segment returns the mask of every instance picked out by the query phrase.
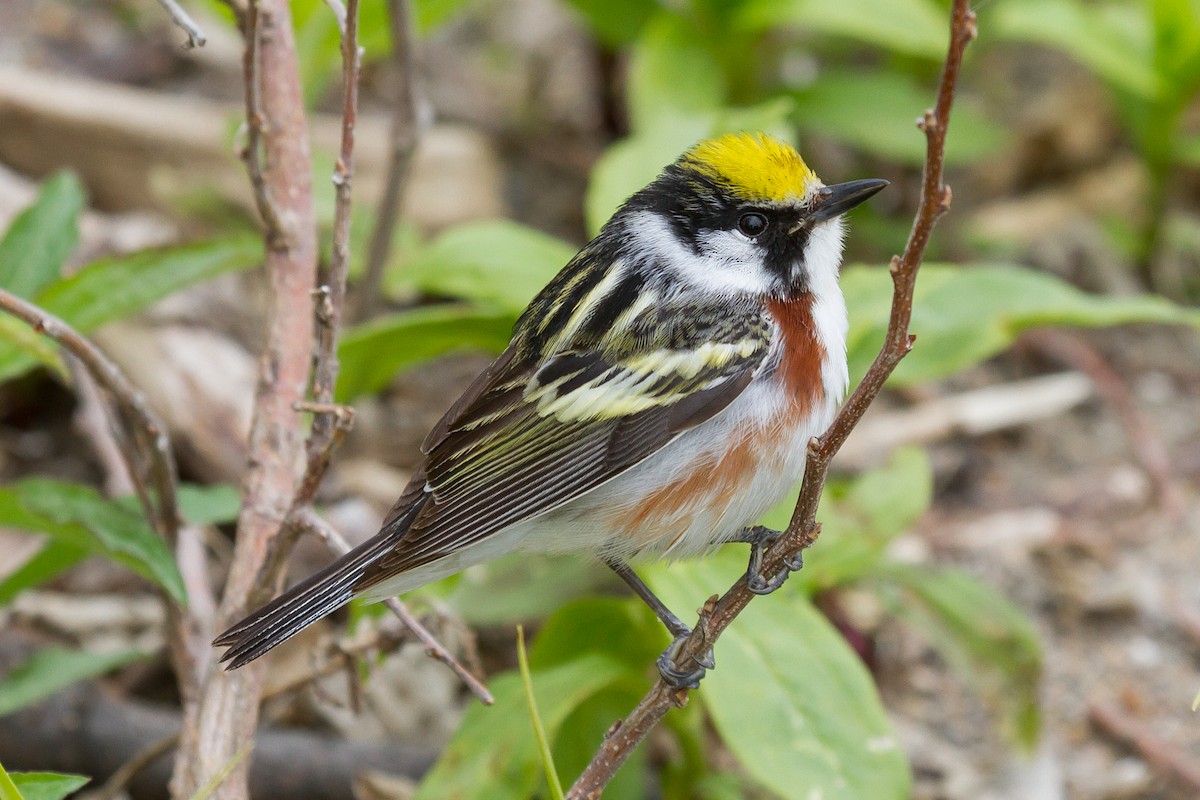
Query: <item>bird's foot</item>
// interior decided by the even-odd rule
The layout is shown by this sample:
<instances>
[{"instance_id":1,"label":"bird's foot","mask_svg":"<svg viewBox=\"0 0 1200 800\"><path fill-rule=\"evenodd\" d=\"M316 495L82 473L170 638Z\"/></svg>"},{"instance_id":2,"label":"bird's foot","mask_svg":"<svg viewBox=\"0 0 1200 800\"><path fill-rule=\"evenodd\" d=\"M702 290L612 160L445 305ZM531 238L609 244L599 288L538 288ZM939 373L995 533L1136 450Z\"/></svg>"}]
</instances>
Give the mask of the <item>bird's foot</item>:
<instances>
[{"instance_id":1,"label":"bird's foot","mask_svg":"<svg viewBox=\"0 0 1200 800\"><path fill-rule=\"evenodd\" d=\"M781 536L782 532L762 526L754 526L743 530L737 541L747 542L752 546L747 571L747 587L751 593L758 595L770 594L778 589L785 583L792 572L799 571L803 566L803 552L798 552L788 557L783 563L783 570L769 578L762 574L762 563L766 549Z\"/></svg>"},{"instance_id":2,"label":"bird's foot","mask_svg":"<svg viewBox=\"0 0 1200 800\"><path fill-rule=\"evenodd\" d=\"M689 656L685 660L692 663L691 667L679 666L678 661L681 648L690 636L690 631L686 630L675 635L673 642L658 658L657 665L662 679L669 685L677 689L697 689L708 670L716 667L711 647L703 656Z\"/></svg>"}]
</instances>

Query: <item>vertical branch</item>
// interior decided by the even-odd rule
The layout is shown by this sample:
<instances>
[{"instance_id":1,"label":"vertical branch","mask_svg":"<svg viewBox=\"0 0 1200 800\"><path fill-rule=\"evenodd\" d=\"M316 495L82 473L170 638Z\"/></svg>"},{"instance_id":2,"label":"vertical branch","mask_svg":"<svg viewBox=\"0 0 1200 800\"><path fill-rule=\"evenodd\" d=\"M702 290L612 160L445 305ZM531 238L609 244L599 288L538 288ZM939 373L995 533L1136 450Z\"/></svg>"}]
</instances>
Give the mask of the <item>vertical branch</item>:
<instances>
[{"instance_id":1,"label":"vertical branch","mask_svg":"<svg viewBox=\"0 0 1200 800\"><path fill-rule=\"evenodd\" d=\"M384 272L390 255L394 230L398 221L403 194L413 155L423 129L420 112L420 101L416 88L414 46L410 6L407 0L388 0L393 48L393 62L399 84L391 133L391 152L384 195L380 203L368 250L366 272L355 308L354 318L361 320L372 316L379 307L379 294Z\"/></svg>"},{"instance_id":2,"label":"vertical branch","mask_svg":"<svg viewBox=\"0 0 1200 800\"><path fill-rule=\"evenodd\" d=\"M967 0L954 0L951 18L949 47L939 84L936 104L918 123L925 135L927 145L920 202L903 255L892 259L893 299L888 329L881 352L827 431L810 442L803 485L790 525L763 557L762 573L778 574L788 556L814 543L821 529L816 514L829 463L899 362L911 348L914 338L909 331L916 275L935 222L948 208L952 194L942 181L945 140L960 67L966 46L976 36L976 20ZM672 688L660 679L625 720L614 725L595 756L570 790L567 800L588 800L598 798L619 767L673 705L682 705L687 700L687 690ZM709 598L691 635L677 651L676 659L682 663L704 654L753 598L744 576L722 596Z\"/></svg>"},{"instance_id":3,"label":"vertical branch","mask_svg":"<svg viewBox=\"0 0 1200 800\"><path fill-rule=\"evenodd\" d=\"M311 503L326 469L335 446L351 420L351 410L333 405L333 393L339 367L336 348L337 335L341 325L349 259L354 146L362 52L358 44L358 0L348 0L341 23L343 72L342 77L343 100L341 144L332 179L335 189L335 208L331 258L326 282L316 290L316 331L317 341L312 387L314 418L307 446L307 467L295 504L300 505Z\"/></svg>"},{"instance_id":4,"label":"vertical branch","mask_svg":"<svg viewBox=\"0 0 1200 800\"><path fill-rule=\"evenodd\" d=\"M271 594L279 586L281 569L269 556L297 490L305 443L293 407L304 399L311 357L312 325L310 292L316 281L317 240L312 191L310 147L288 0L254 0L240 19L246 44L244 63L248 137L243 154L265 226L266 266L270 289L266 341L261 355L249 442L249 469L245 479L232 566L218 612L218 624L228 623ZM263 675L262 663L232 673L216 669L210 658L203 667L204 677L197 701L185 708L184 724L171 787L173 797L190 797L235 761L254 734ZM246 797L246 765L243 761L211 795L216 798L239 800Z\"/></svg>"}]
</instances>

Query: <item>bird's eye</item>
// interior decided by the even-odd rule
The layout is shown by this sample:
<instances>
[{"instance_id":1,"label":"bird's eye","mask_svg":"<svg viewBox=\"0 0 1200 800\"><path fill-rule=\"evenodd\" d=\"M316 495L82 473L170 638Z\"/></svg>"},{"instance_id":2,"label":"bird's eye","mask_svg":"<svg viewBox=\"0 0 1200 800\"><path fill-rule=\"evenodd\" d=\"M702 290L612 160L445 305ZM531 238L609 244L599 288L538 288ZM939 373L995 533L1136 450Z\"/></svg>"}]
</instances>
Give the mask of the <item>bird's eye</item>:
<instances>
[{"instance_id":1,"label":"bird's eye","mask_svg":"<svg viewBox=\"0 0 1200 800\"><path fill-rule=\"evenodd\" d=\"M740 232L749 237L755 237L763 233L768 228L768 220L763 214L756 212L747 212L740 217L738 223L738 228Z\"/></svg>"}]
</instances>

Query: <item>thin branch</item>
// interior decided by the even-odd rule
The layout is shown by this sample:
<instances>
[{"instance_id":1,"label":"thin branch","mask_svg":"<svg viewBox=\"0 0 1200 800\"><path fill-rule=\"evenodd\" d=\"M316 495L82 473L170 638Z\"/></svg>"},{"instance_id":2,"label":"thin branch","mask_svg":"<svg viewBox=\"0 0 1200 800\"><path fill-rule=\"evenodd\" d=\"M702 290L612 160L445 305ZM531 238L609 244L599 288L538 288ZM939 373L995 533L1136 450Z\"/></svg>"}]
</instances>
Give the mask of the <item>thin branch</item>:
<instances>
[{"instance_id":1,"label":"thin branch","mask_svg":"<svg viewBox=\"0 0 1200 800\"><path fill-rule=\"evenodd\" d=\"M369 246L365 273L354 309L354 318L361 321L373 315L380 306L380 289L385 269L390 256L394 231L398 222L404 189L416 147L425 127L425 122L420 112L421 103L416 87L414 44L411 9L408 0L388 0L389 15L393 47L393 63L399 85L394 102L395 111L392 122L390 159L383 198L380 202Z\"/></svg>"},{"instance_id":2,"label":"thin branch","mask_svg":"<svg viewBox=\"0 0 1200 800\"><path fill-rule=\"evenodd\" d=\"M36 331L54 340L76 360L112 400L113 418L121 423L111 428L127 475L150 523L172 548L179 543L180 529L176 491L178 479L166 426L148 405L143 394L136 390L116 365L92 342L62 320L19 297L0 289L0 309L28 323ZM168 619L168 649L181 694L186 698L193 697L199 686L199 669L196 655L201 649L185 611L164 595Z\"/></svg>"},{"instance_id":3,"label":"thin branch","mask_svg":"<svg viewBox=\"0 0 1200 800\"><path fill-rule=\"evenodd\" d=\"M331 405L339 366L336 343L342 317L349 259L354 145L362 54L358 41L358 0L349 0L338 21L342 31L343 91L341 146L332 179L335 189L335 210L331 259L326 282L316 290L316 330L317 340L312 386L314 417L307 445L307 464L304 478L294 502L296 506L311 503L329 464L332 453L353 420L350 410Z\"/></svg>"},{"instance_id":4,"label":"thin branch","mask_svg":"<svg viewBox=\"0 0 1200 800\"><path fill-rule=\"evenodd\" d=\"M188 38L184 45L185 49L190 49L203 46L207 40L202 30L184 9L174 0L157 0L163 9L167 12L175 24L187 34Z\"/></svg>"},{"instance_id":5,"label":"thin branch","mask_svg":"<svg viewBox=\"0 0 1200 800\"><path fill-rule=\"evenodd\" d=\"M814 543L820 532L816 512L830 461L881 389L885 380L911 348L914 337L908 332L916 276L935 221L949 208L951 193L941 180L945 140L959 70L966 45L976 36L976 20L967 0L955 0L952 10L949 47L938 89L936 106L918 122L926 137L927 146L920 203L903 255L892 260L891 271L894 287L892 309L885 341L879 355L826 433L810 442L803 486L790 525L763 557L762 573L770 575L782 570L785 559ZM612 728L595 756L568 793L568 800L597 799L618 768L673 705L685 704L688 690L672 688L660 679L625 720ZM748 590L745 575L721 597L710 598L701 612L698 622L676 657L681 663L704 654L755 595Z\"/></svg>"},{"instance_id":6,"label":"thin branch","mask_svg":"<svg viewBox=\"0 0 1200 800\"><path fill-rule=\"evenodd\" d=\"M1186 786L1189 793L1200 791L1200 762L1186 750L1176 746L1166 739L1152 726L1134 719L1132 715L1116 706L1102 701L1094 701L1089 704L1088 711L1089 721L1105 733L1130 747L1159 771Z\"/></svg>"},{"instance_id":7,"label":"thin branch","mask_svg":"<svg viewBox=\"0 0 1200 800\"><path fill-rule=\"evenodd\" d=\"M479 700L488 706L494 704L494 698L482 683L464 666L423 626L402 601L397 598L391 598L385 601L386 606L424 645L429 656L447 665ZM317 535L335 555L342 556L352 548L341 534L310 508L296 509L292 519L293 523Z\"/></svg>"}]
</instances>

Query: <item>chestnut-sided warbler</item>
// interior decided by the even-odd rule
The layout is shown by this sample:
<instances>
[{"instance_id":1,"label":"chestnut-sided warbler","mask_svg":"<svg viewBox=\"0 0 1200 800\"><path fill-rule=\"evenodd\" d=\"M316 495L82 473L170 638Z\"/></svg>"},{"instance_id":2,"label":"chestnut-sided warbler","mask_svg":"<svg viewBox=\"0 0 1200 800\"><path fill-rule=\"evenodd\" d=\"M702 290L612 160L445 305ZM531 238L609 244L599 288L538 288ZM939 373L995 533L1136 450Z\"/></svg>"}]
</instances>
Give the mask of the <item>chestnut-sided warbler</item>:
<instances>
[{"instance_id":1,"label":"chestnut-sided warbler","mask_svg":"<svg viewBox=\"0 0 1200 800\"><path fill-rule=\"evenodd\" d=\"M728 540L753 543L749 585L761 594L778 587L788 572L766 579L756 568L772 532L747 527L795 486L802 476L808 440L826 429L847 389L847 311L837 282L843 235L841 215L888 185L876 179L825 186L791 146L764 134L730 134L696 144L629 200L534 299L517 322L511 343L453 405L424 441L422 463L375 536L233 626L216 639L231 669L246 664L356 597L379 601L508 553L586 551L605 561L648 603L680 643L689 629L656 598L627 565L635 555L696 555ZM675 644L658 662L664 678L676 686L696 686L712 654L685 666L674 664Z\"/></svg>"}]
</instances>

